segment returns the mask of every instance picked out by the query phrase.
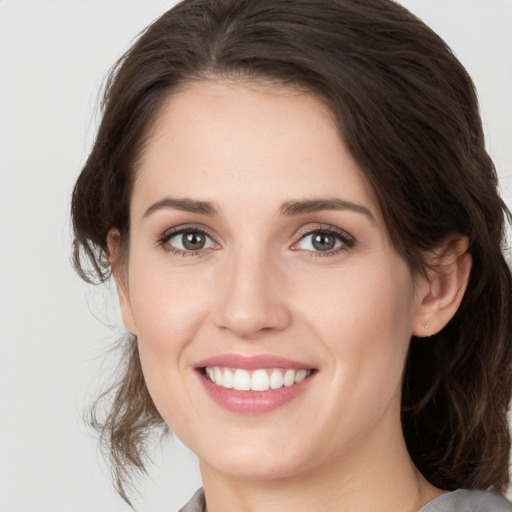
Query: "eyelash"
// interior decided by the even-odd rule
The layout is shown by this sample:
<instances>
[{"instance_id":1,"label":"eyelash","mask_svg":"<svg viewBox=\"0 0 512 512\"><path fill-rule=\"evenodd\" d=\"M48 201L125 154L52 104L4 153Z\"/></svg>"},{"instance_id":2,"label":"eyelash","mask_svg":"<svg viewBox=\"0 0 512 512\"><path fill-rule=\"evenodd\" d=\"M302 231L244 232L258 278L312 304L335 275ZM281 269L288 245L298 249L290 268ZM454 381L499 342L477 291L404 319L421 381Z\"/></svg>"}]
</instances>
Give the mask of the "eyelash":
<instances>
[{"instance_id":1,"label":"eyelash","mask_svg":"<svg viewBox=\"0 0 512 512\"><path fill-rule=\"evenodd\" d=\"M323 234L333 236L341 242L341 246L330 250L324 251L304 250L308 257L324 257L333 256L353 248L356 243L356 239L343 230L330 226L318 225L299 234L299 239L292 246L292 247L298 244L309 236L316 234ZM209 238L214 244L218 245L213 237L204 227L186 226L165 231L158 239L158 246L160 246L170 253L184 257L187 256L202 256L206 254L209 248L194 250L184 250L175 248L168 243L170 239L181 234L189 232L194 233L201 234ZM291 249L295 251L301 249Z\"/></svg>"},{"instance_id":2,"label":"eyelash","mask_svg":"<svg viewBox=\"0 0 512 512\"><path fill-rule=\"evenodd\" d=\"M309 236L316 234L321 234L333 236L336 239L341 242L341 246L327 251L318 251L306 250L304 251L308 257L327 257L334 256L351 249L355 246L356 242L355 238L350 235L346 232L332 226L318 225L312 229L310 228L301 233L298 241L293 244L294 247Z\"/></svg>"},{"instance_id":3,"label":"eyelash","mask_svg":"<svg viewBox=\"0 0 512 512\"><path fill-rule=\"evenodd\" d=\"M186 226L178 228L174 228L163 233L158 239L158 246L160 246L170 253L184 257L189 256L202 256L206 254L205 249L191 250L183 250L173 247L168 243L171 238L187 232L200 234L204 235L215 243L214 238L204 227L198 227L191 225L193 226Z\"/></svg>"}]
</instances>

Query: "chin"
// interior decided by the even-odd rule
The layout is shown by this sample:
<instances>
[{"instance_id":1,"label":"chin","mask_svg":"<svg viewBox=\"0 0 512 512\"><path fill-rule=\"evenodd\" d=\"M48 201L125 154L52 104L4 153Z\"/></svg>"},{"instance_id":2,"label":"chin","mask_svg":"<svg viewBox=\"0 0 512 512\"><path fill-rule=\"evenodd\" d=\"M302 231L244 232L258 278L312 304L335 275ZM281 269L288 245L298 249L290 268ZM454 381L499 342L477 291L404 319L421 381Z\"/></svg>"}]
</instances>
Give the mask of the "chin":
<instances>
[{"instance_id":1,"label":"chin","mask_svg":"<svg viewBox=\"0 0 512 512\"><path fill-rule=\"evenodd\" d=\"M306 455L304 448L295 449L292 445L279 442L251 442L246 439L243 443L227 442L223 443L219 439L215 446L201 447L192 447L202 463L223 474L242 479L253 480L269 480L286 478L295 475L304 469L306 462L312 459ZM287 450L282 450L284 445Z\"/></svg>"},{"instance_id":2,"label":"chin","mask_svg":"<svg viewBox=\"0 0 512 512\"><path fill-rule=\"evenodd\" d=\"M231 477L247 480L279 480L294 476L302 470L304 465L281 459L281 460L271 456L269 457L259 455L252 457L238 457L219 460L218 458L210 464L215 470Z\"/></svg>"}]
</instances>

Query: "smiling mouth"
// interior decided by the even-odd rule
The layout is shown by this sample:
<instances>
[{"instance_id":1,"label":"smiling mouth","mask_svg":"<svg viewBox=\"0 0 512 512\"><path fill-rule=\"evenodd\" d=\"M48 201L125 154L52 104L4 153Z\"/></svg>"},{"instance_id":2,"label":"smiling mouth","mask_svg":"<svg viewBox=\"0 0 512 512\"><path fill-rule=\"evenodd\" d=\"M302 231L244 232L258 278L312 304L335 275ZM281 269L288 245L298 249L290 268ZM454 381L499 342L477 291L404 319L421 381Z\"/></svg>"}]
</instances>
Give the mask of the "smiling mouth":
<instances>
[{"instance_id":1,"label":"smiling mouth","mask_svg":"<svg viewBox=\"0 0 512 512\"><path fill-rule=\"evenodd\" d=\"M231 389L237 391L249 391L262 392L272 390L276 390L285 387L291 387L309 378L314 371L310 369L272 368L249 370L214 366L202 367L203 376L217 386L227 389Z\"/></svg>"}]
</instances>

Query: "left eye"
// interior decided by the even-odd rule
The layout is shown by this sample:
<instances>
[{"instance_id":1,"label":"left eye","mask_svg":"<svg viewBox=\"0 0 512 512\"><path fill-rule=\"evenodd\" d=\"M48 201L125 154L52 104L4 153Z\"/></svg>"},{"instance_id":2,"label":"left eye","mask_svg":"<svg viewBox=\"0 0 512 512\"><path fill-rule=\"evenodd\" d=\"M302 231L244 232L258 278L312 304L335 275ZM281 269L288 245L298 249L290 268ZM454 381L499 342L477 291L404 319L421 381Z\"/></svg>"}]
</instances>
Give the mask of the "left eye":
<instances>
[{"instance_id":1,"label":"left eye","mask_svg":"<svg viewBox=\"0 0 512 512\"><path fill-rule=\"evenodd\" d=\"M214 245L212 239L204 232L196 230L187 230L174 234L167 239L167 243L173 248L182 251L193 251L211 248Z\"/></svg>"},{"instance_id":2,"label":"left eye","mask_svg":"<svg viewBox=\"0 0 512 512\"><path fill-rule=\"evenodd\" d=\"M339 234L326 231L314 231L303 236L295 246L299 249L318 252L325 252L335 250L347 243Z\"/></svg>"}]
</instances>

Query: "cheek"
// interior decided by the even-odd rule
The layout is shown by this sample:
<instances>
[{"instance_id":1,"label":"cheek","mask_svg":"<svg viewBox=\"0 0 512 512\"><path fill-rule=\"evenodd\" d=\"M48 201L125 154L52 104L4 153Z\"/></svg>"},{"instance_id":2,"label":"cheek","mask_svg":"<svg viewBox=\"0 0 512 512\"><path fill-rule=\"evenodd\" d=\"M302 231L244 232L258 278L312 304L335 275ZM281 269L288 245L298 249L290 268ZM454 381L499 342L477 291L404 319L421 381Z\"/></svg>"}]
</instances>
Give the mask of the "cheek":
<instances>
[{"instance_id":1,"label":"cheek","mask_svg":"<svg viewBox=\"0 0 512 512\"><path fill-rule=\"evenodd\" d=\"M208 310L209 296L203 280L191 271L170 272L165 264L140 264L135 260L132 264L132 270L130 278L130 299L134 322L137 328L140 350L148 355L152 354L157 357L175 358L180 355L180 351L194 336L198 327Z\"/></svg>"},{"instance_id":2,"label":"cheek","mask_svg":"<svg viewBox=\"0 0 512 512\"><path fill-rule=\"evenodd\" d=\"M134 259L130 279L130 293L133 318L137 329L139 354L145 381L152 399L160 414L170 426L175 427L175 423L186 425L191 421L191 408L185 405L191 402L188 394L190 380L193 376L190 371L190 360L187 356L187 348L195 337L207 311L208 296L205 292L203 282L190 272L170 272L163 264L140 264Z\"/></svg>"},{"instance_id":3,"label":"cheek","mask_svg":"<svg viewBox=\"0 0 512 512\"><path fill-rule=\"evenodd\" d=\"M302 313L314 330L316 335L332 358L334 379L339 381L339 387L346 387L347 381L358 384L353 386L354 393L360 393L359 398L376 396L375 390L378 386L392 394L400 387L402 373L411 335L412 297L412 281L405 263L400 261L393 265L353 268L323 281L316 281L315 286L323 293L309 294L301 293L305 300L302 307Z\"/></svg>"},{"instance_id":4,"label":"cheek","mask_svg":"<svg viewBox=\"0 0 512 512\"><path fill-rule=\"evenodd\" d=\"M385 337L388 331L409 332L412 312L412 280L405 263L399 261L393 266L391 262L385 265L376 263L369 265L355 265L339 270L335 270L325 275L313 275L308 279L302 279L296 283L295 297L302 297L302 314L317 319L313 322L326 332L330 332L330 337L338 335L344 338L344 333L350 334L365 338L369 343L368 334L373 338L380 333Z\"/></svg>"},{"instance_id":5,"label":"cheek","mask_svg":"<svg viewBox=\"0 0 512 512\"><path fill-rule=\"evenodd\" d=\"M326 397L320 417L329 418L324 422L329 425L332 436L344 431L351 440L364 439L378 425L398 425L403 369L407 354L410 337L411 286L408 271L378 272L367 268L365 272L352 272L341 281L331 283L329 290L333 300L327 301L311 300L310 311L316 310L316 336L331 359L326 375L331 391ZM342 444L330 447L334 453Z\"/></svg>"}]
</instances>

